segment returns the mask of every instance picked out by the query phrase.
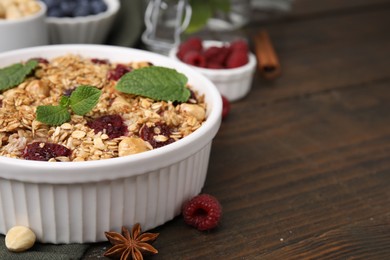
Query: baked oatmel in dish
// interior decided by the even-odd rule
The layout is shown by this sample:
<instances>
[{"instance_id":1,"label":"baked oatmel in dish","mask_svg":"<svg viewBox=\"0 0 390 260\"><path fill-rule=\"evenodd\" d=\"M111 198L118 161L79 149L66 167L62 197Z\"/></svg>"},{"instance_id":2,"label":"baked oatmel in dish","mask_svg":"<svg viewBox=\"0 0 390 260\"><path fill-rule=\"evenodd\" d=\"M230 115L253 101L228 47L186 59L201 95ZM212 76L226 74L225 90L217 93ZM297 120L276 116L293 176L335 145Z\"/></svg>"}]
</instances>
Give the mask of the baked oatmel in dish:
<instances>
[{"instance_id":1,"label":"baked oatmel in dish","mask_svg":"<svg viewBox=\"0 0 390 260\"><path fill-rule=\"evenodd\" d=\"M189 91L189 96L182 101L155 99L141 95L124 93L116 88L122 83L122 76L140 71L147 73L154 68L152 61L113 63L106 59L86 58L80 55L69 54L51 59L35 58L17 65L23 68L34 61L31 71L26 72L24 80L15 86L3 87L4 91L0 94L0 156L45 161L78 161L106 159L138 153L158 148L174 142L192 133L201 126L206 117L206 106L202 95L198 95L196 91ZM73 98L79 103L94 103L89 111L84 114L74 113L72 103ZM13 74L7 74L8 67L0 70L0 74L5 77ZM146 75L151 80L161 80L152 76ZM61 103L70 102L70 107ZM91 96L95 96L95 100L90 100ZM50 108L54 110L45 111ZM44 113L40 116L39 112Z\"/></svg>"},{"instance_id":2,"label":"baked oatmel in dish","mask_svg":"<svg viewBox=\"0 0 390 260\"><path fill-rule=\"evenodd\" d=\"M80 243L106 241L105 231L119 231L122 226L130 227L139 222L146 231L172 219L180 213L183 202L200 193L206 178L212 143L221 123L222 107L221 95L211 81L189 67L164 56L145 51L121 47L98 45L74 44L36 47L0 53L0 153L0 233L5 234L14 226L26 226L34 232L38 242L59 243Z\"/></svg>"}]
</instances>

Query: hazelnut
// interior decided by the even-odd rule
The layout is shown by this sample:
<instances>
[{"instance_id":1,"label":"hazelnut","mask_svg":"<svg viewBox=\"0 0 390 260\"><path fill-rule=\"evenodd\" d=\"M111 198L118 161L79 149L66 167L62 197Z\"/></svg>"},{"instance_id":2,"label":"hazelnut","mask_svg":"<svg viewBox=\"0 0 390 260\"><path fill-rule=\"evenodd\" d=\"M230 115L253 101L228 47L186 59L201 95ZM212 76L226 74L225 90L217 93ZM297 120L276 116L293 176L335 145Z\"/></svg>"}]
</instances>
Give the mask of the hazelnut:
<instances>
[{"instance_id":1,"label":"hazelnut","mask_svg":"<svg viewBox=\"0 0 390 260\"><path fill-rule=\"evenodd\" d=\"M7 233L5 239L5 244L8 250L14 252L20 252L25 251L27 250L33 246L36 240L36 236L32 230L27 227L23 226L13 226Z\"/></svg>"},{"instance_id":2,"label":"hazelnut","mask_svg":"<svg viewBox=\"0 0 390 260\"><path fill-rule=\"evenodd\" d=\"M181 110L188 114L189 115L195 117L196 119L201 121L205 119L206 115L206 111L205 110L202 106L195 104L190 104L184 103L182 104L181 105Z\"/></svg>"},{"instance_id":3,"label":"hazelnut","mask_svg":"<svg viewBox=\"0 0 390 260\"><path fill-rule=\"evenodd\" d=\"M126 137L119 143L118 148L118 153L120 157L129 155L143 152L148 150L148 148L146 142L140 138L136 137Z\"/></svg>"}]
</instances>

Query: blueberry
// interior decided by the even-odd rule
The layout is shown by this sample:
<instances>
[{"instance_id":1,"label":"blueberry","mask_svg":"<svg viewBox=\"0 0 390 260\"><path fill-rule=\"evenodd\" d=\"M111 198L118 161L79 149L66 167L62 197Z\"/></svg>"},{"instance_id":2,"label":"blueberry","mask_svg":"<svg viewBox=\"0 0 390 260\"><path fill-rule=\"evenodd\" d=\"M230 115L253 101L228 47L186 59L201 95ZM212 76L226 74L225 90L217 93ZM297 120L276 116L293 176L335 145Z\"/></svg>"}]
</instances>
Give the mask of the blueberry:
<instances>
[{"instance_id":1,"label":"blueberry","mask_svg":"<svg viewBox=\"0 0 390 260\"><path fill-rule=\"evenodd\" d=\"M48 9L47 14L50 17L64 17L64 14L61 8L57 7L55 7Z\"/></svg>"},{"instance_id":2,"label":"blueberry","mask_svg":"<svg viewBox=\"0 0 390 260\"><path fill-rule=\"evenodd\" d=\"M105 12L108 8L106 4L103 0L41 0L47 4L48 10L47 15L53 17L75 17L92 15L100 13Z\"/></svg>"},{"instance_id":3,"label":"blueberry","mask_svg":"<svg viewBox=\"0 0 390 260\"><path fill-rule=\"evenodd\" d=\"M79 6L74 10L73 15L75 17L87 16L91 13L89 5L81 5Z\"/></svg>"},{"instance_id":4,"label":"blueberry","mask_svg":"<svg viewBox=\"0 0 390 260\"><path fill-rule=\"evenodd\" d=\"M69 1L63 1L60 3L60 7L62 10L65 16L73 16L74 9L75 10L77 7L77 3L75 1L71 1L67 0Z\"/></svg>"},{"instance_id":5,"label":"blueberry","mask_svg":"<svg viewBox=\"0 0 390 260\"><path fill-rule=\"evenodd\" d=\"M94 0L90 2L91 12L91 14L96 14L104 12L107 10L107 6L105 2L101 0Z\"/></svg>"},{"instance_id":6,"label":"blueberry","mask_svg":"<svg viewBox=\"0 0 390 260\"><path fill-rule=\"evenodd\" d=\"M43 0L43 1L46 5L48 9L51 9L55 7L58 7L61 1L59 0Z\"/></svg>"}]
</instances>

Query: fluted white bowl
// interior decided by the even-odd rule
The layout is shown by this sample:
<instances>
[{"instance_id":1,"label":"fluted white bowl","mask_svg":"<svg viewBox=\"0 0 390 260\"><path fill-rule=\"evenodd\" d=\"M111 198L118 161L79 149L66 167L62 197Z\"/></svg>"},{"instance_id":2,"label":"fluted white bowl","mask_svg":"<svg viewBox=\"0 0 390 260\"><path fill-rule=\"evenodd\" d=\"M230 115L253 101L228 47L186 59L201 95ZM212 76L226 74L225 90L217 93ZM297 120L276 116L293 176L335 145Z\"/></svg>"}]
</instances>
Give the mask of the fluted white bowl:
<instances>
[{"instance_id":1,"label":"fluted white bowl","mask_svg":"<svg viewBox=\"0 0 390 260\"><path fill-rule=\"evenodd\" d=\"M138 222L147 230L162 224L178 215L183 202L199 193L203 187L207 172L211 143L220 126L222 110L222 102L219 92L207 78L190 68L159 54L129 48L98 45L79 45L57 45L29 48L0 54L0 68L30 58L42 57L47 59L71 53L93 58L108 59L113 62L149 61L156 65L174 68L186 75L194 89L205 96L207 107L207 119L201 127L191 134L173 143L157 149L129 156L95 161L77 162L43 162L9 158L0 156L0 233L4 234L15 225L29 226L35 233L39 241L53 243L94 242L106 240L104 231L115 230L119 231L122 225L129 227Z\"/></svg>"},{"instance_id":2,"label":"fluted white bowl","mask_svg":"<svg viewBox=\"0 0 390 260\"><path fill-rule=\"evenodd\" d=\"M44 45L48 45L47 29L46 30L45 16L47 8L45 4L39 1L37 2L40 7L39 11L33 14L23 17L19 19L0 19L0 52L8 51L23 48Z\"/></svg>"},{"instance_id":3,"label":"fluted white bowl","mask_svg":"<svg viewBox=\"0 0 390 260\"><path fill-rule=\"evenodd\" d=\"M99 44L104 43L112 27L115 18L120 8L120 0L104 0L108 7L106 11L98 14L81 17L47 17L46 21L48 29L49 42L52 44L73 44L77 43L94 44Z\"/></svg>"},{"instance_id":4,"label":"fluted white bowl","mask_svg":"<svg viewBox=\"0 0 390 260\"><path fill-rule=\"evenodd\" d=\"M252 86L253 77L255 72L256 64L256 58L253 53L249 53L249 62L245 65L240 67L228 69L211 69L205 68L189 65L194 69L202 74L212 81L216 86L222 95L223 95L230 101L236 101L245 97L249 92ZM208 40L202 42L205 49L213 46L217 46L218 47L223 46L224 42ZM177 56L178 47L173 47L169 53L169 57L184 64Z\"/></svg>"}]
</instances>

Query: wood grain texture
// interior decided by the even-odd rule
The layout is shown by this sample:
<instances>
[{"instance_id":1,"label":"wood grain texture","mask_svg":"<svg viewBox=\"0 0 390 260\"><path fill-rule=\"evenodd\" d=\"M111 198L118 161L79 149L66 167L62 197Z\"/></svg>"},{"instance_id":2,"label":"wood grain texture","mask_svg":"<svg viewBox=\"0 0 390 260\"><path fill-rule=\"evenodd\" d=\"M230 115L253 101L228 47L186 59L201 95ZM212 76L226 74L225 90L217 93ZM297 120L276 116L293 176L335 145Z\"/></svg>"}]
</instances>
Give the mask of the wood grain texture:
<instances>
[{"instance_id":1,"label":"wood grain texture","mask_svg":"<svg viewBox=\"0 0 390 260\"><path fill-rule=\"evenodd\" d=\"M289 16L299 17L303 17L307 18L307 16L317 16L327 14L332 15L336 13L343 12L347 13L359 9L376 8L379 6L390 3L390 0L373 0L369 1L365 0L342 0L344 1L336 0L319 1L305 0L293 0L292 8L292 12Z\"/></svg>"},{"instance_id":2,"label":"wood grain texture","mask_svg":"<svg viewBox=\"0 0 390 260\"><path fill-rule=\"evenodd\" d=\"M277 80L270 82L263 80L257 73L250 95L232 105L231 114L222 124L213 144L208 174L203 192L217 196L223 207L223 218L218 228L210 232L200 232L185 225L180 216L152 231L161 233L154 245L160 253L147 259L363 259L390 259L390 64L390 6L387 1L360 1L324 1L319 4L319 10L344 10L317 17L310 16L262 25L253 24L246 29L249 38L259 28L266 28L271 36L283 67L283 76ZM102 255L108 243L93 244L84 259L95 259Z\"/></svg>"}]
</instances>

